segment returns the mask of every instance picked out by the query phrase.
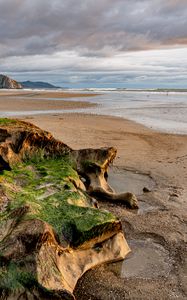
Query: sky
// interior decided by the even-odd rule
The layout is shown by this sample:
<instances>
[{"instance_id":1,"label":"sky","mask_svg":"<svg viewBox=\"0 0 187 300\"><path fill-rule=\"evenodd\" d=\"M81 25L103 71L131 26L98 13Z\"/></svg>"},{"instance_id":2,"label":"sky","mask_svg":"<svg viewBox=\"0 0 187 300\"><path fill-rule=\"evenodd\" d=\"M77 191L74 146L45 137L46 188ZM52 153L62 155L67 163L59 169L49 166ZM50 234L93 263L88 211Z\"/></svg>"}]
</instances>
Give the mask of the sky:
<instances>
[{"instance_id":1,"label":"sky","mask_svg":"<svg viewBox=\"0 0 187 300\"><path fill-rule=\"evenodd\" d=\"M0 0L0 73L13 77L19 81L30 80L48 81L59 86L77 88L88 87L155 88L159 87L180 88L187 88L187 0L51 0Z\"/></svg>"}]
</instances>

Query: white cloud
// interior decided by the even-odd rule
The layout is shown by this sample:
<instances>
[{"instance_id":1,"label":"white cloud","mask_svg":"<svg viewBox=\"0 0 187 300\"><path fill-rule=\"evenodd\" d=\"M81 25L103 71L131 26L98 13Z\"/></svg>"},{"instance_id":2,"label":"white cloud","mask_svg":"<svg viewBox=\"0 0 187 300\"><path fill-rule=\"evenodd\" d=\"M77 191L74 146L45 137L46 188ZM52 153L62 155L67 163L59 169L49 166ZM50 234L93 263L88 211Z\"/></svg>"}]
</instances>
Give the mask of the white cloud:
<instances>
[{"instance_id":1,"label":"white cloud","mask_svg":"<svg viewBox=\"0 0 187 300\"><path fill-rule=\"evenodd\" d=\"M63 81L73 83L80 83L88 81L92 84L100 82L112 84L123 83L139 84L139 85L147 83L149 85L158 82L158 84L173 84L174 80L176 82L176 86L183 85L187 82L187 48L179 48L174 49L156 50L119 53L109 57L89 57L79 56L77 52L73 51L67 51L49 55L43 55L20 57L11 57L1 61L1 70L8 74L12 74L18 79L22 80L35 77L39 79L43 78L48 79L53 82L58 81L63 85Z\"/></svg>"},{"instance_id":2,"label":"white cloud","mask_svg":"<svg viewBox=\"0 0 187 300\"><path fill-rule=\"evenodd\" d=\"M187 0L181 0L94 0L52 0L0 0L0 28L4 28L0 32L0 71L21 79L29 79L33 78L49 80L53 82L67 82L95 84L99 83L118 84L129 83L144 84L147 80L147 84L155 83L168 84L185 85L187 78Z\"/></svg>"}]
</instances>

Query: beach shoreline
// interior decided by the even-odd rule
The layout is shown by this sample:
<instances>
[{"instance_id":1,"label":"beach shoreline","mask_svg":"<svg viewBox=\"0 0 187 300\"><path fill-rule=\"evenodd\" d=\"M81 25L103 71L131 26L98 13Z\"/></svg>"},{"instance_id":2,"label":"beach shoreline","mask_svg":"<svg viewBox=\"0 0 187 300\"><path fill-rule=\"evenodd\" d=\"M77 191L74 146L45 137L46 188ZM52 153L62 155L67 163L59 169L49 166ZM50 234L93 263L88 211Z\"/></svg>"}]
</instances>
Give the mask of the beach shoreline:
<instances>
[{"instance_id":1,"label":"beach shoreline","mask_svg":"<svg viewBox=\"0 0 187 300\"><path fill-rule=\"evenodd\" d=\"M54 114L74 112L75 113L81 113L101 115L119 117L131 120L144 125L156 131L177 134L187 134L187 124L186 120L187 108L187 101L186 94L176 94L166 95L162 93L156 93L156 94L149 92L142 93L136 92L108 92L98 93L83 91L45 91L39 90L21 91L4 91L0 90L0 107L1 117L10 117L40 114Z\"/></svg>"}]
</instances>

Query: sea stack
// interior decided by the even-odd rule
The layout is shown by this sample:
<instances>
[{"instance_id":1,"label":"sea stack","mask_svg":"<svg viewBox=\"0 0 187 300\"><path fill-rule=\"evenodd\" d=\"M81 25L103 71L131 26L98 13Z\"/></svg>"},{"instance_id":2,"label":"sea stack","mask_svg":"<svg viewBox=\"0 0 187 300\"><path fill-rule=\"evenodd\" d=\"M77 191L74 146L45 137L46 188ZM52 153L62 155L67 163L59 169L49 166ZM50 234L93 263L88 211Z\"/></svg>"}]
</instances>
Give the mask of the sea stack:
<instances>
[{"instance_id":1,"label":"sea stack","mask_svg":"<svg viewBox=\"0 0 187 300\"><path fill-rule=\"evenodd\" d=\"M22 85L16 81L12 79L5 75L0 74L0 89L21 89L22 87Z\"/></svg>"}]
</instances>

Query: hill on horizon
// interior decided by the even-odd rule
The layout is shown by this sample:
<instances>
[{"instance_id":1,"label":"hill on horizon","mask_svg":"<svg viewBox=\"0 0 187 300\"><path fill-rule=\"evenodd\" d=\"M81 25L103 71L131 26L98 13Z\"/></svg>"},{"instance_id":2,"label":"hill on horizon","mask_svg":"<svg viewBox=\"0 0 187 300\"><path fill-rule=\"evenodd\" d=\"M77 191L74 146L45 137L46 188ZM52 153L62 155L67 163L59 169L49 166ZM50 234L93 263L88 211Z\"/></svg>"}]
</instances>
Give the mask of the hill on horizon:
<instances>
[{"instance_id":1,"label":"hill on horizon","mask_svg":"<svg viewBox=\"0 0 187 300\"><path fill-rule=\"evenodd\" d=\"M47 82L39 81L31 81L27 80L29 81L24 81L19 83L21 84L23 88L37 88L52 89L61 88Z\"/></svg>"}]
</instances>

